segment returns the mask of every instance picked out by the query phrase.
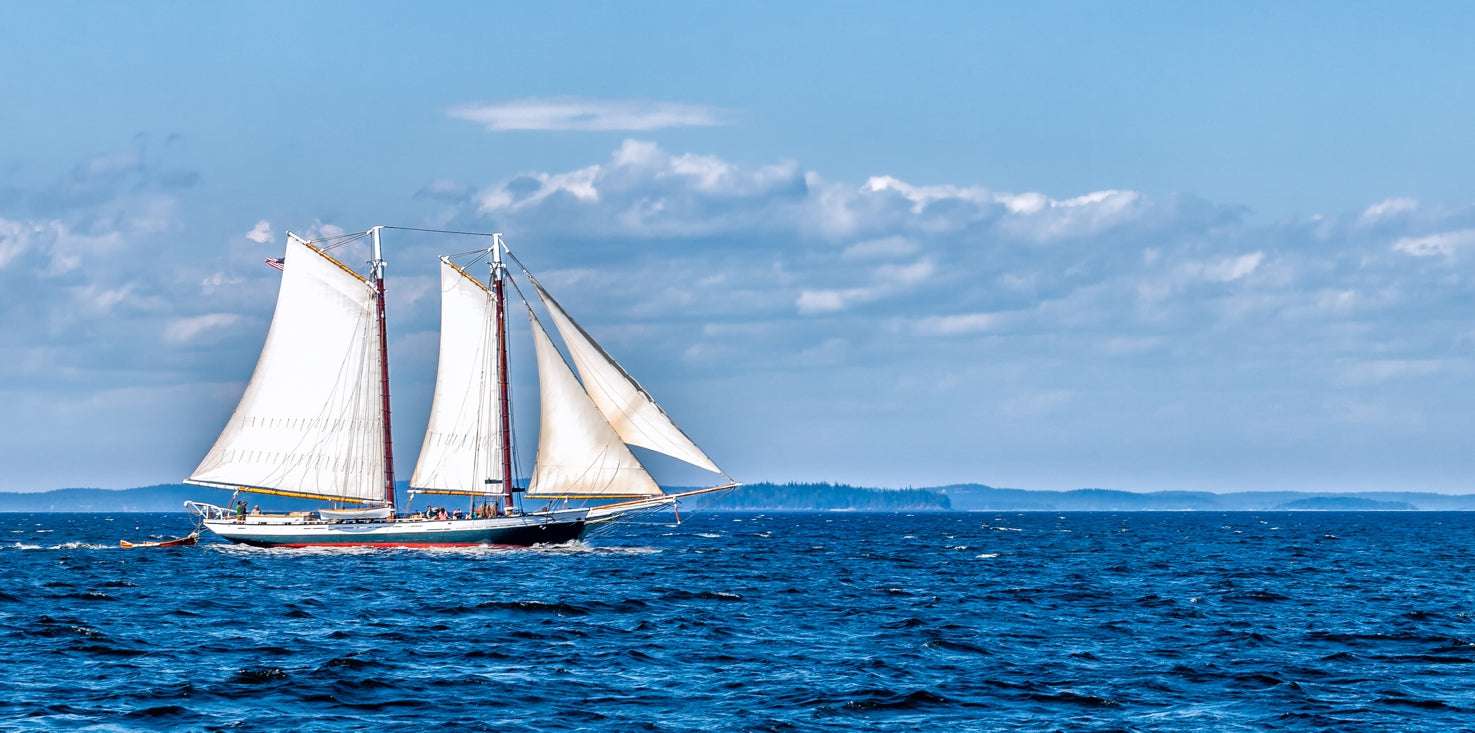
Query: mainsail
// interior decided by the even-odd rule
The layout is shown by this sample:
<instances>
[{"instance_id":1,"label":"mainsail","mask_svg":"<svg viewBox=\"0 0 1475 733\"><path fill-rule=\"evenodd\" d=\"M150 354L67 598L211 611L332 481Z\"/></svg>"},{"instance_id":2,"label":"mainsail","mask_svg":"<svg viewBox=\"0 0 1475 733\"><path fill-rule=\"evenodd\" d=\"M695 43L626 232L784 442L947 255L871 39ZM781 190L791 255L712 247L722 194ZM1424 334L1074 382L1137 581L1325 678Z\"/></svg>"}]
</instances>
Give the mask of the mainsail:
<instances>
[{"instance_id":1,"label":"mainsail","mask_svg":"<svg viewBox=\"0 0 1475 733\"><path fill-rule=\"evenodd\" d=\"M382 502L386 500L384 428L380 399L379 331L375 289L367 280L303 240L289 235L277 307L258 364L239 404L220 437L188 481L202 485L277 490L297 494L353 501Z\"/></svg>"},{"instance_id":2,"label":"mainsail","mask_svg":"<svg viewBox=\"0 0 1475 733\"><path fill-rule=\"evenodd\" d=\"M498 385L495 352L497 329L495 304L488 288L442 257L441 276L442 317L437 375L429 422L417 464L409 485L413 487L479 493L501 493L502 472Z\"/></svg>"},{"instance_id":3,"label":"mainsail","mask_svg":"<svg viewBox=\"0 0 1475 733\"><path fill-rule=\"evenodd\" d=\"M608 423L625 443L653 450L715 473L723 473L666 414L646 391L575 322L535 279L528 276L544 304L572 357L587 394Z\"/></svg>"},{"instance_id":4,"label":"mainsail","mask_svg":"<svg viewBox=\"0 0 1475 733\"><path fill-rule=\"evenodd\" d=\"M533 313L529 308L537 362L541 397L541 421L537 454L527 494L531 498L606 498L659 496L663 492L589 398Z\"/></svg>"}]
</instances>

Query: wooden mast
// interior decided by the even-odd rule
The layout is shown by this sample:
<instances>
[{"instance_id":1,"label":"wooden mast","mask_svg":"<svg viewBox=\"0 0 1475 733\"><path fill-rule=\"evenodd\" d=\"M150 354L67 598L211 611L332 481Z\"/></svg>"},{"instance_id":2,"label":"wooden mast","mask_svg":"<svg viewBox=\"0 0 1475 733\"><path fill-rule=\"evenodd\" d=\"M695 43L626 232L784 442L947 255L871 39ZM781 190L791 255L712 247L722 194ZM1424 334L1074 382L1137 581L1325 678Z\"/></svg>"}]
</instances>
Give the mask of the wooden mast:
<instances>
[{"instance_id":1,"label":"wooden mast","mask_svg":"<svg viewBox=\"0 0 1475 733\"><path fill-rule=\"evenodd\" d=\"M376 307L379 336L379 354L381 386L385 482L386 502L392 509L395 504L395 485L393 459L388 358L385 307L384 266L380 243L380 227L373 227L372 234L373 256L372 269L376 290Z\"/></svg>"},{"instance_id":2,"label":"wooden mast","mask_svg":"<svg viewBox=\"0 0 1475 733\"><path fill-rule=\"evenodd\" d=\"M498 376L502 472L502 482L505 506L509 513L514 509L510 410L509 395L508 362L504 281L505 267L501 255L502 245L500 233L494 234L492 273L496 308Z\"/></svg>"}]
</instances>

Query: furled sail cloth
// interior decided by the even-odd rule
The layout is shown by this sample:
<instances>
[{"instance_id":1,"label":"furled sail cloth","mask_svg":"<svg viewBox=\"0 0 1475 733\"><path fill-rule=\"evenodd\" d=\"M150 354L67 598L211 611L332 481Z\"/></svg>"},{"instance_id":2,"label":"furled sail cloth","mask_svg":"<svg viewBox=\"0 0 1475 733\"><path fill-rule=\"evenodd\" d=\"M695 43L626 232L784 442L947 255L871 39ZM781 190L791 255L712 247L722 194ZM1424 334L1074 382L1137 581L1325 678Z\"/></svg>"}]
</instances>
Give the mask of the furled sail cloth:
<instances>
[{"instance_id":1,"label":"furled sail cloth","mask_svg":"<svg viewBox=\"0 0 1475 733\"><path fill-rule=\"evenodd\" d=\"M499 391L496 357L496 304L488 288L442 257L441 278L441 328L437 376L429 422L410 486L482 493L502 493L500 485L487 483L502 480Z\"/></svg>"},{"instance_id":2,"label":"furled sail cloth","mask_svg":"<svg viewBox=\"0 0 1475 733\"><path fill-rule=\"evenodd\" d=\"M624 442L659 452L715 473L723 473L712 460L674 423L647 392L586 333L536 281L529 276L571 355L588 396Z\"/></svg>"},{"instance_id":3,"label":"furled sail cloth","mask_svg":"<svg viewBox=\"0 0 1475 733\"><path fill-rule=\"evenodd\" d=\"M212 449L188 480L192 483L280 490L331 498L385 501L384 436L380 398L378 335L374 289L365 279L307 243L289 234L277 307L258 363L239 405Z\"/></svg>"},{"instance_id":4,"label":"furled sail cloth","mask_svg":"<svg viewBox=\"0 0 1475 733\"><path fill-rule=\"evenodd\" d=\"M599 498L656 496L663 492L591 401L529 307L539 377L541 401L541 422L537 455L527 495L532 498L570 497Z\"/></svg>"}]
</instances>

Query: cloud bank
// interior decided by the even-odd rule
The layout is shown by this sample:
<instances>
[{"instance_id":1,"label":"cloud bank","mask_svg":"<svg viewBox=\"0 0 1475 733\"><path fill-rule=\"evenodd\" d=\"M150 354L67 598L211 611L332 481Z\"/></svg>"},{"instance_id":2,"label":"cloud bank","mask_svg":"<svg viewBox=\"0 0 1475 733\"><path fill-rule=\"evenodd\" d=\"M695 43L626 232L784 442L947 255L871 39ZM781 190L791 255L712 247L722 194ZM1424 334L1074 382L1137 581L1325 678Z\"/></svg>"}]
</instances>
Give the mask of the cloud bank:
<instances>
[{"instance_id":1,"label":"cloud bank","mask_svg":"<svg viewBox=\"0 0 1475 733\"><path fill-rule=\"evenodd\" d=\"M1353 212L1274 222L1259 221L1247 210L1186 195L1152 196L1132 190L1106 190L1061 196L947 183L917 183L880 173L858 182L834 181L791 160L747 167L711 155L671 152L651 142L627 140L605 161L564 171L527 171L476 187L458 215L467 227L495 227L541 250L550 278L581 286L570 308L621 326L624 354L650 348L699 372L794 385L785 398L826 414L867 394L879 394L862 421L937 422L939 435L911 446L918 459L950 463L977 453L980 469L1033 458L1050 463L1039 446L1080 446L1139 465L1159 465L1150 453L1194 436L1184 455L1255 451L1271 465L1327 463L1388 481L1398 462L1388 456L1423 456L1454 449L1447 436L1469 428L1465 380L1475 371L1475 324L1466 319L1465 292L1474 277L1475 205L1442 206L1394 197ZM1009 423L1007 449L969 441L982 424ZM1147 475L1105 458L1096 467L1101 480ZM1244 458L1214 464L1226 476L1251 477Z\"/></svg>"},{"instance_id":2,"label":"cloud bank","mask_svg":"<svg viewBox=\"0 0 1475 733\"><path fill-rule=\"evenodd\" d=\"M1125 488L1244 488L1295 485L1388 488L1401 464L1449 466L1449 482L1475 465L1458 459L1474 413L1475 331L1466 301L1475 277L1475 205L1438 205L1395 197L1339 214L1265 223L1238 206L1120 189L1056 194L905 180L882 171L859 181L833 180L790 159L752 166L628 139L603 160L565 170L532 170L471 182L442 178L406 188L406 200L434 208L437 226L499 232L582 323L654 393L736 476L913 484L969 479L1067 489L1088 481ZM291 220L277 212L249 212L204 240L189 227L190 196L146 156L127 154L84 161L48 187L0 208L0 318L10 325L0 346L1 398L17 406L4 419L13 449L43 455L88 422L122 425L112 457L169 458L150 446L178 446L174 467L150 480L171 480L188 467L237 397L269 320L278 274L261 260L281 253L280 229L323 235L365 225ZM393 354L401 408L433 379L436 317L434 244L393 243ZM401 444L417 444L419 426L398 419ZM1169 481L1184 474L1201 477L1191 487Z\"/></svg>"},{"instance_id":3,"label":"cloud bank","mask_svg":"<svg viewBox=\"0 0 1475 733\"><path fill-rule=\"evenodd\" d=\"M682 103L636 100L590 99L566 96L562 97L528 98L498 102L462 104L445 110L448 116L477 123L490 132L539 130L548 131L648 131L668 128L727 125L727 112L715 107Z\"/></svg>"}]
</instances>

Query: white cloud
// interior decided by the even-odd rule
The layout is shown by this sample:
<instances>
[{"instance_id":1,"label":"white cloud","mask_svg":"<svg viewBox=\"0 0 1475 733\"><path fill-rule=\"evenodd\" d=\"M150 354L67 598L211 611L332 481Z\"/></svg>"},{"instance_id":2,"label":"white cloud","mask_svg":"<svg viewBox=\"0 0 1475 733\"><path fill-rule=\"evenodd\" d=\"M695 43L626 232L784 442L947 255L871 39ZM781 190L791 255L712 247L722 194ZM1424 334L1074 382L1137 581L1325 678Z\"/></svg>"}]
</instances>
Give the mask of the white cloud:
<instances>
[{"instance_id":1,"label":"white cloud","mask_svg":"<svg viewBox=\"0 0 1475 733\"><path fill-rule=\"evenodd\" d=\"M946 336L963 335L990 330L999 324L1001 317L995 313L968 313L945 316L936 316L924 317L916 320L915 327L917 332L925 335Z\"/></svg>"},{"instance_id":2,"label":"white cloud","mask_svg":"<svg viewBox=\"0 0 1475 733\"><path fill-rule=\"evenodd\" d=\"M1016 233L1041 242L1089 236L1132 221L1141 215L1142 196L1135 191L1107 190L1059 201L1049 200L1046 205L1036 208L1010 210L1017 215L1005 220L1005 226Z\"/></svg>"},{"instance_id":3,"label":"white cloud","mask_svg":"<svg viewBox=\"0 0 1475 733\"><path fill-rule=\"evenodd\" d=\"M1417 210L1420 202L1411 198L1389 198L1370 206L1362 212L1359 218L1364 223L1371 224L1403 214L1409 213Z\"/></svg>"},{"instance_id":4,"label":"white cloud","mask_svg":"<svg viewBox=\"0 0 1475 733\"><path fill-rule=\"evenodd\" d=\"M30 234L34 229L33 225L16 221L0 219L0 269L5 268L8 263L17 257L29 247Z\"/></svg>"},{"instance_id":5,"label":"white cloud","mask_svg":"<svg viewBox=\"0 0 1475 733\"><path fill-rule=\"evenodd\" d=\"M249 240L261 244L265 244L272 241L273 237L269 221L262 219L257 222L253 229L244 235Z\"/></svg>"},{"instance_id":6,"label":"white cloud","mask_svg":"<svg viewBox=\"0 0 1475 733\"><path fill-rule=\"evenodd\" d=\"M201 291L205 294L211 294L223 286L239 284L243 282L242 278L228 276L221 272L216 272L201 280Z\"/></svg>"},{"instance_id":7,"label":"white cloud","mask_svg":"<svg viewBox=\"0 0 1475 733\"><path fill-rule=\"evenodd\" d=\"M908 265L883 265L876 268L870 276L874 283L868 286L839 289L803 290L795 303L801 314L812 314L842 311L858 304L869 302L901 292L929 279L936 271L932 259L924 258Z\"/></svg>"},{"instance_id":8,"label":"white cloud","mask_svg":"<svg viewBox=\"0 0 1475 733\"><path fill-rule=\"evenodd\" d=\"M197 238L179 235L178 199L163 190L178 186L179 175L146 164L140 152L97 157L79 164L21 201L47 215L28 219L0 218L0 290L12 297L0 299L0 321L7 324L0 355L0 382L34 360L35 346L44 344L48 367L11 381L16 389L47 391L55 384L86 377L90 386L109 379L125 381L172 369L166 349L140 349L135 346L159 338L160 320L179 311L189 312L195 284L206 276L198 267L199 258L225 250L197 246ZM0 206L10 203L0 196Z\"/></svg>"},{"instance_id":9,"label":"white cloud","mask_svg":"<svg viewBox=\"0 0 1475 733\"><path fill-rule=\"evenodd\" d=\"M1038 193L1015 194L996 192L978 186L962 187L948 184L920 186L907 183L890 176L877 176L869 179L861 188L862 199L869 195L876 197L898 196L905 201L910 214L921 218L917 223L924 231L952 231L983 222L998 220L1001 227L1015 235L1041 242L1088 235L1134 219L1139 215L1140 194L1132 191L1106 190L1059 201Z\"/></svg>"},{"instance_id":10,"label":"white cloud","mask_svg":"<svg viewBox=\"0 0 1475 733\"><path fill-rule=\"evenodd\" d=\"M651 141L626 140L607 162L564 172L527 172L488 187L471 197L477 213L510 228L526 223L540 231L592 236L681 237L774 232L859 241L849 252L852 260L880 256L886 241L899 245L898 254L915 251L917 236L944 237L969 231L1024 242L1044 243L1083 238L1135 223L1152 214L1174 216L1173 201L1153 202L1132 191L1107 190L1058 201L1042 194L1002 194L978 186L915 185L890 176L875 176L859 186L831 182L789 160L761 167L739 166L710 155L669 154Z\"/></svg>"},{"instance_id":11,"label":"white cloud","mask_svg":"<svg viewBox=\"0 0 1475 733\"><path fill-rule=\"evenodd\" d=\"M1264 256L1263 252L1255 252L1237 257L1227 259L1205 266L1203 270L1203 277L1207 280L1219 282L1229 282L1241 279L1255 272L1262 261Z\"/></svg>"},{"instance_id":12,"label":"white cloud","mask_svg":"<svg viewBox=\"0 0 1475 733\"><path fill-rule=\"evenodd\" d=\"M614 234L640 236L700 236L724 232L784 229L801 217L786 207L802 207L807 193L801 173L792 161L753 169L736 166L711 156L668 154L652 143L626 139L607 162L561 173L527 172L484 190L473 197L478 213L513 226L525 221L534 222L540 233Z\"/></svg>"},{"instance_id":13,"label":"white cloud","mask_svg":"<svg viewBox=\"0 0 1475 733\"><path fill-rule=\"evenodd\" d=\"M127 257L130 249L143 239L170 230L176 223L176 202L168 196L145 194L127 194L74 217L19 221L0 218L0 270L25 252L32 256L32 269L28 274L35 276L54 277L97 266Z\"/></svg>"},{"instance_id":14,"label":"white cloud","mask_svg":"<svg viewBox=\"0 0 1475 733\"><path fill-rule=\"evenodd\" d=\"M1395 242L1394 249L1417 257L1440 255L1451 258L1459 249L1475 244L1475 229L1465 229L1456 231L1444 232L1418 237L1403 237Z\"/></svg>"},{"instance_id":15,"label":"white cloud","mask_svg":"<svg viewBox=\"0 0 1475 733\"><path fill-rule=\"evenodd\" d=\"M912 285L928 280L937 271L934 262L928 257L908 265L884 265L876 268L876 278L884 283L894 283L898 285Z\"/></svg>"},{"instance_id":16,"label":"white cloud","mask_svg":"<svg viewBox=\"0 0 1475 733\"><path fill-rule=\"evenodd\" d=\"M446 113L453 118L476 122L492 132L523 130L617 131L644 131L678 127L727 125L727 112L715 107L683 103L636 100L602 100L566 96L543 98L526 98L501 102L465 104L449 108Z\"/></svg>"},{"instance_id":17,"label":"white cloud","mask_svg":"<svg viewBox=\"0 0 1475 733\"><path fill-rule=\"evenodd\" d=\"M129 152L95 157L89 161L86 167L86 172L89 177L104 177L137 170L143 163L142 156L138 151Z\"/></svg>"},{"instance_id":18,"label":"white cloud","mask_svg":"<svg viewBox=\"0 0 1475 733\"><path fill-rule=\"evenodd\" d=\"M335 237L345 234L345 230L340 226L319 221L315 221L307 230L305 238L312 240Z\"/></svg>"},{"instance_id":19,"label":"white cloud","mask_svg":"<svg viewBox=\"0 0 1475 733\"><path fill-rule=\"evenodd\" d=\"M903 257L913 254L919 250L919 245L915 240L901 236L889 236L862 241L851 245L842 252L842 257L846 259L874 259L892 257Z\"/></svg>"},{"instance_id":20,"label":"white cloud","mask_svg":"<svg viewBox=\"0 0 1475 733\"><path fill-rule=\"evenodd\" d=\"M1339 313L1346 313L1353 309L1358 301L1357 291L1350 289L1324 291L1317 296L1315 307L1328 312Z\"/></svg>"},{"instance_id":21,"label":"white cloud","mask_svg":"<svg viewBox=\"0 0 1475 733\"><path fill-rule=\"evenodd\" d=\"M229 326L239 321L241 317L237 314L223 313L214 313L192 317L172 320L167 325L163 336L168 343L183 344L193 342L202 334Z\"/></svg>"},{"instance_id":22,"label":"white cloud","mask_svg":"<svg viewBox=\"0 0 1475 733\"><path fill-rule=\"evenodd\" d=\"M881 193L894 192L909 201L911 214L921 214L930 204L949 200L964 201L981 204L1006 203L1004 197L1000 197L981 187L961 187L953 185L913 185L890 176L873 176L860 188L863 193Z\"/></svg>"},{"instance_id":23,"label":"white cloud","mask_svg":"<svg viewBox=\"0 0 1475 733\"><path fill-rule=\"evenodd\" d=\"M136 287L136 283L124 283L112 288L95 283L79 286L70 289L75 296L78 303L95 315L108 315L114 307L126 300L134 291Z\"/></svg>"},{"instance_id":24,"label":"white cloud","mask_svg":"<svg viewBox=\"0 0 1475 733\"><path fill-rule=\"evenodd\" d=\"M431 181L414 194L418 197L458 201L463 199L472 192L469 184L451 179L442 178Z\"/></svg>"},{"instance_id":25,"label":"white cloud","mask_svg":"<svg viewBox=\"0 0 1475 733\"><path fill-rule=\"evenodd\" d=\"M46 234L47 241L46 250L49 256L49 264L43 273L51 277L66 274L83 267L84 263L93 264L97 261L109 258L127 250L131 239L130 234L148 233L147 228L143 232L115 229L94 233L77 232L67 224L60 221L51 221L37 225L37 231Z\"/></svg>"},{"instance_id":26,"label":"white cloud","mask_svg":"<svg viewBox=\"0 0 1475 733\"><path fill-rule=\"evenodd\" d=\"M795 303L801 314L816 314L842 311L856 303L872 300L877 296L874 288L856 288L844 290L803 290Z\"/></svg>"},{"instance_id":27,"label":"white cloud","mask_svg":"<svg viewBox=\"0 0 1475 733\"><path fill-rule=\"evenodd\" d=\"M1344 384L1357 385L1380 384L1394 379L1411 378L1426 378L1448 369L1449 365L1446 361L1437 359L1377 359L1357 362L1348 365L1344 368L1341 378Z\"/></svg>"},{"instance_id":28,"label":"white cloud","mask_svg":"<svg viewBox=\"0 0 1475 733\"><path fill-rule=\"evenodd\" d=\"M797 357L797 362L804 365L814 367L837 365L844 362L848 349L848 345L845 339L836 337L827 339L820 343L801 351Z\"/></svg>"}]
</instances>

